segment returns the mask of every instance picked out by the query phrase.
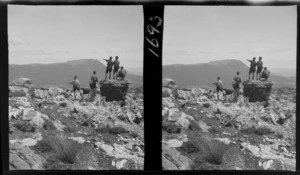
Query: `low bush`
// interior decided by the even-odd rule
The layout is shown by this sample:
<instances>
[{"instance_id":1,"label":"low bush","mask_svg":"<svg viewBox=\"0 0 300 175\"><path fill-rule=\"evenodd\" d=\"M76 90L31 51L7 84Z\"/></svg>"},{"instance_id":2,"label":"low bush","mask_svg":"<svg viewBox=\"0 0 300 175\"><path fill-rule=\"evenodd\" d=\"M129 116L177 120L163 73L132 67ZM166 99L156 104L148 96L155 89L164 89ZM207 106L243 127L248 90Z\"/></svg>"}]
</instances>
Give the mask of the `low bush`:
<instances>
[{"instance_id":1,"label":"low bush","mask_svg":"<svg viewBox=\"0 0 300 175\"><path fill-rule=\"evenodd\" d=\"M254 132L255 134L260 135L265 135L274 133L270 128L264 127L261 127L257 128Z\"/></svg>"},{"instance_id":2,"label":"low bush","mask_svg":"<svg viewBox=\"0 0 300 175\"><path fill-rule=\"evenodd\" d=\"M76 156L80 149L80 145L76 142L72 140L60 138L61 137L56 137L51 139L51 143L53 143L53 147L54 147L56 152L55 157L59 160L64 163L70 164L74 164L76 160Z\"/></svg>"},{"instance_id":3,"label":"low bush","mask_svg":"<svg viewBox=\"0 0 300 175\"><path fill-rule=\"evenodd\" d=\"M205 161L200 157L198 159L197 157L194 161L194 162L191 167L192 170L212 170L217 169L212 165L210 164Z\"/></svg>"},{"instance_id":4,"label":"low bush","mask_svg":"<svg viewBox=\"0 0 300 175\"><path fill-rule=\"evenodd\" d=\"M197 141L193 140L188 140L188 141L183 143L182 147L180 149L184 152L188 154L196 153L200 151L200 146Z\"/></svg>"},{"instance_id":5,"label":"low bush","mask_svg":"<svg viewBox=\"0 0 300 175\"><path fill-rule=\"evenodd\" d=\"M201 131L201 128L198 123L194 120L190 120L189 130L194 131Z\"/></svg>"},{"instance_id":6,"label":"low bush","mask_svg":"<svg viewBox=\"0 0 300 175\"><path fill-rule=\"evenodd\" d=\"M35 132L35 127L30 123L26 121L18 121L12 125L15 127L19 130L23 132Z\"/></svg>"},{"instance_id":7,"label":"low bush","mask_svg":"<svg viewBox=\"0 0 300 175\"><path fill-rule=\"evenodd\" d=\"M66 164L62 164L64 163L58 161L54 159L48 159L44 165L45 170L70 170L70 169Z\"/></svg>"},{"instance_id":8,"label":"low bush","mask_svg":"<svg viewBox=\"0 0 300 175\"><path fill-rule=\"evenodd\" d=\"M272 130L266 127L262 127L256 128L254 126L252 127L239 130L244 134L253 134L253 133L257 135L265 135L274 133Z\"/></svg>"},{"instance_id":9,"label":"low bush","mask_svg":"<svg viewBox=\"0 0 300 175\"><path fill-rule=\"evenodd\" d=\"M162 126L162 130L165 131L169 133L180 133L181 131L181 130L177 125L172 122L163 122Z\"/></svg>"},{"instance_id":10,"label":"low bush","mask_svg":"<svg viewBox=\"0 0 300 175\"><path fill-rule=\"evenodd\" d=\"M204 160L212 164L221 165L223 161L223 157L227 148L225 144L221 142L212 140L214 141L212 141L208 142L205 146L205 153Z\"/></svg>"},{"instance_id":11,"label":"low bush","mask_svg":"<svg viewBox=\"0 0 300 175\"><path fill-rule=\"evenodd\" d=\"M45 130L52 130L56 129L55 125L54 124L51 120L45 119L44 122L45 120L43 127Z\"/></svg>"},{"instance_id":12,"label":"low bush","mask_svg":"<svg viewBox=\"0 0 300 175\"><path fill-rule=\"evenodd\" d=\"M51 143L49 139L44 139L42 140L37 142L37 144L33 146L34 149L38 151L43 153L46 152L51 152L53 149L53 145L52 147Z\"/></svg>"}]
</instances>

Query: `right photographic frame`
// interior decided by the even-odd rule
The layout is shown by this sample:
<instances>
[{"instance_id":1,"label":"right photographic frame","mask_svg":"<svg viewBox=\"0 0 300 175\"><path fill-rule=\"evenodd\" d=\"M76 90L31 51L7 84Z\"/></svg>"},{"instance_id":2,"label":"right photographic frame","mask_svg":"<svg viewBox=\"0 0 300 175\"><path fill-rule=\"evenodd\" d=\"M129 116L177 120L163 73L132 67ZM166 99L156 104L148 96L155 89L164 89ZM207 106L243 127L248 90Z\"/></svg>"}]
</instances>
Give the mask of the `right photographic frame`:
<instances>
[{"instance_id":1,"label":"right photographic frame","mask_svg":"<svg viewBox=\"0 0 300 175\"><path fill-rule=\"evenodd\" d=\"M165 6L163 50L162 85L162 164L163 170L271 170L296 171L296 76L297 54L297 6Z\"/></svg>"}]
</instances>

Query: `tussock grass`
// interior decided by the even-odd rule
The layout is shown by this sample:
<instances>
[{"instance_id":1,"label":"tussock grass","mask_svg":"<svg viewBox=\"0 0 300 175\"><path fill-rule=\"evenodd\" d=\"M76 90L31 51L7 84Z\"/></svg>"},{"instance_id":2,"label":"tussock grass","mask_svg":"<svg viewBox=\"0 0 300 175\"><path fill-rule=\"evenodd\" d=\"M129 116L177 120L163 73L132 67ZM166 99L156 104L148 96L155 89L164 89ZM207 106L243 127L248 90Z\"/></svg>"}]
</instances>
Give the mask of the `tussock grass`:
<instances>
[{"instance_id":1,"label":"tussock grass","mask_svg":"<svg viewBox=\"0 0 300 175\"><path fill-rule=\"evenodd\" d=\"M26 121L18 121L12 125L15 127L19 130L23 132L35 132L35 127L30 123Z\"/></svg>"},{"instance_id":2,"label":"tussock grass","mask_svg":"<svg viewBox=\"0 0 300 175\"><path fill-rule=\"evenodd\" d=\"M206 150L204 158L204 160L212 164L214 164L218 165L222 164L223 160L223 156L224 156L226 149L227 151L227 147L224 143L217 141L214 140L209 142L205 146Z\"/></svg>"},{"instance_id":3,"label":"tussock grass","mask_svg":"<svg viewBox=\"0 0 300 175\"><path fill-rule=\"evenodd\" d=\"M56 152L55 157L59 160L64 163L70 164L74 164L76 160L76 156L77 154L81 148L81 146L76 142L72 140L60 138L61 137L54 137L50 140L52 144L52 145Z\"/></svg>"},{"instance_id":4,"label":"tussock grass","mask_svg":"<svg viewBox=\"0 0 300 175\"><path fill-rule=\"evenodd\" d=\"M197 166L197 164L195 166L199 168L202 169L200 166L201 162L206 162L210 164L218 165L222 164L223 160L223 157L228 147L223 143L212 139L210 135L206 134L205 136L203 133L197 133L193 132L190 136L188 141L183 143L182 147L178 148L182 151L190 156L194 157L194 156L198 157L199 161Z\"/></svg>"}]
</instances>

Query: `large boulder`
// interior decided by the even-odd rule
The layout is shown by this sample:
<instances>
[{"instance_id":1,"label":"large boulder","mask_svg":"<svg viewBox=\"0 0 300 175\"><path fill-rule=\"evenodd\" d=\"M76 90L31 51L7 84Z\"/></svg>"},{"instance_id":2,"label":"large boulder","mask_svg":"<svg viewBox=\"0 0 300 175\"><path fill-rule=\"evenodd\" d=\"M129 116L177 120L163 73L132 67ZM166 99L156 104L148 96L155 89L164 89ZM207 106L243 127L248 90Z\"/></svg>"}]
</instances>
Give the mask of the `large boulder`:
<instances>
[{"instance_id":1,"label":"large boulder","mask_svg":"<svg viewBox=\"0 0 300 175\"><path fill-rule=\"evenodd\" d=\"M165 145L162 145L162 151L163 165L162 165L164 170L190 170L193 163L193 161L189 158L180 154L175 148L169 147Z\"/></svg>"},{"instance_id":2,"label":"large boulder","mask_svg":"<svg viewBox=\"0 0 300 175\"><path fill-rule=\"evenodd\" d=\"M273 82L271 81L260 81L252 80L248 81L250 80L243 82L244 87L243 92L244 90L244 96L249 98L249 102L264 101L268 101L269 99L270 94L272 89Z\"/></svg>"},{"instance_id":3,"label":"large boulder","mask_svg":"<svg viewBox=\"0 0 300 175\"><path fill-rule=\"evenodd\" d=\"M27 78L21 78L14 80L8 84L10 85L8 86L14 86L23 87L27 88L32 87L32 80L31 80Z\"/></svg>"},{"instance_id":4,"label":"large boulder","mask_svg":"<svg viewBox=\"0 0 300 175\"><path fill-rule=\"evenodd\" d=\"M33 150L31 150L28 146L24 146L20 144L16 143L12 144L10 144L10 148L9 159L10 170L42 170L44 169L43 164L47 162L46 161L42 156L35 154Z\"/></svg>"},{"instance_id":5,"label":"large boulder","mask_svg":"<svg viewBox=\"0 0 300 175\"><path fill-rule=\"evenodd\" d=\"M28 91L28 89L23 87L15 86L9 86L9 97L21 97L26 96L26 95Z\"/></svg>"},{"instance_id":6,"label":"large boulder","mask_svg":"<svg viewBox=\"0 0 300 175\"><path fill-rule=\"evenodd\" d=\"M130 83L126 80L118 81L120 80L111 80L105 79L100 81L100 92L102 96L106 97L106 101L114 101L125 100L126 98L126 94L128 90L129 86Z\"/></svg>"},{"instance_id":7,"label":"large boulder","mask_svg":"<svg viewBox=\"0 0 300 175\"><path fill-rule=\"evenodd\" d=\"M162 81L162 85L163 87L172 88L175 86L176 86L176 81L168 78L164 78Z\"/></svg>"}]
</instances>

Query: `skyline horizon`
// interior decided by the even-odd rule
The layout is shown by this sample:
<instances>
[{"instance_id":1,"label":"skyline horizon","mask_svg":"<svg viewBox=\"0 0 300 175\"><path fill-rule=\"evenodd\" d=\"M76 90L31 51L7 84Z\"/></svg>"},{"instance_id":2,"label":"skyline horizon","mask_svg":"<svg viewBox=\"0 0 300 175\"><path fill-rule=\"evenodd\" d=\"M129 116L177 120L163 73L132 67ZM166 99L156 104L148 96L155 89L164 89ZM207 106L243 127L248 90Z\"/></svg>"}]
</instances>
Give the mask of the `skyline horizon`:
<instances>
[{"instance_id":1,"label":"skyline horizon","mask_svg":"<svg viewBox=\"0 0 300 175\"><path fill-rule=\"evenodd\" d=\"M164 36L163 65L176 64L192 64L208 62L214 60L235 59L240 60L248 66L250 64L246 59L251 59L256 56L256 61L261 55L264 65L275 70L280 69L293 70L296 76L296 62L297 10L296 6L275 7L237 6L165 6L165 13Z\"/></svg>"},{"instance_id":2,"label":"skyline horizon","mask_svg":"<svg viewBox=\"0 0 300 175\"><path fill-rule=\"evenodd\" d=\"M9 64L19 64L52 63L89 58L98 59L101 63L106 63L103 59L107 59L111 56L118 56L121 64L128 68L143 67L143 29L142 6L36 6L14 5L8 5L8 31L9 53Z\"/></svg>"}]
</instances>

